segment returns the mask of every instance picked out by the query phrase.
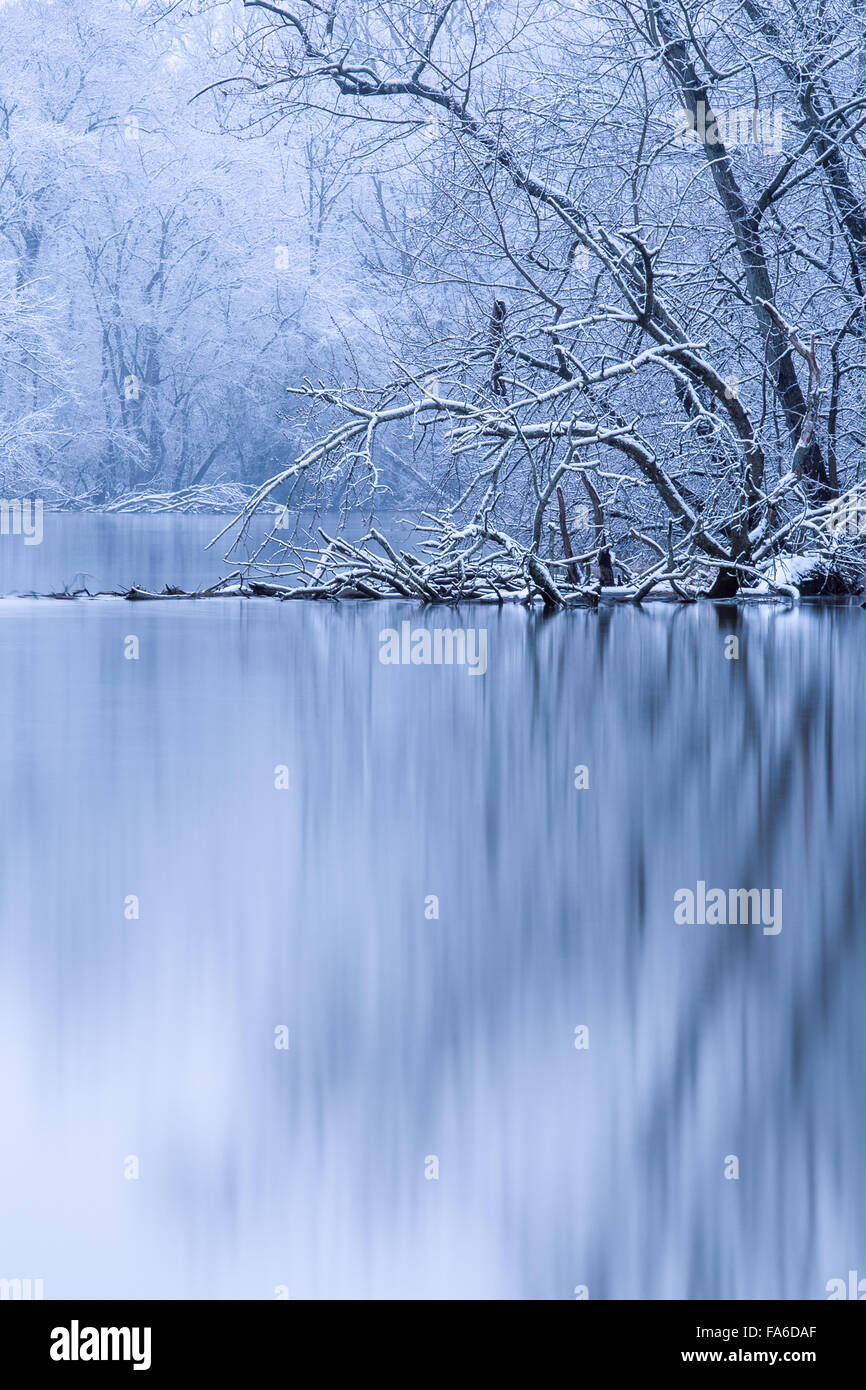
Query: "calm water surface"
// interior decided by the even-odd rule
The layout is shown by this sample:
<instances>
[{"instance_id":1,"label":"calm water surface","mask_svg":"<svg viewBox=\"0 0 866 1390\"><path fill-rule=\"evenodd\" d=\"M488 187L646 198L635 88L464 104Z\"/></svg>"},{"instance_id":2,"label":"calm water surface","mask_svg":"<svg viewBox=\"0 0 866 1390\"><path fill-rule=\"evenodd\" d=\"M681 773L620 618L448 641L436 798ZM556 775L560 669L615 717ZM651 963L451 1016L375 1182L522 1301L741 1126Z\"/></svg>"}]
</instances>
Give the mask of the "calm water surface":
<instances>
[{"instance_id":1,"label":"calm water surface","mask_svg":"<svg viewBox=\"0 0 866 1390\"><path fill-rule=\"evenodd\" d=\"M214 540L234 518L230 514L173 516L165 514L125 516L86 513L70 514L44 512L42 543L26 544L22 536L0 535L0 595L41 595L85 588L91 593L125 591L134 586L158 592L167 584L190 592L208 586L232 572L253 553L274 524L275 517L255 519L237 549L225 558L239 531L233 526L223 539ZM309 519L308 532L317 539L320 525L333 535L341 521L335 512ZM384 523L390 536L408 544L413 532L396 514ZM346 532L353 539L359 539L369 527L361 516L352 516ZM32 527L32 513L27 513L28 524Z\"/></svg>"},{"instance_id":2,"label":"calm water surface","mask_svg":"<svg viewBox=\"0 0 866 1390\"><path fill-rule=\"evenodd\" d=\"M280 1285L294 1297L571 1298L580 1284L595 1298L824 1298L826 1281L866 1267L865 1185L866 615L860 608L629 608L554 616L469 608L448 614L389 604L59 602L9 599L0 603L3 835L0 850L0 1277L43 1278L46 1297L272 1298ZM378 633L403 622L488 628L488 671L380 665ZM783 890L783 929L676 925L672 895L697 883ZM94 534L74 541L105 580L128 579L182 582L201 523L173 523L180 572L142 572L140 518L103 553ZM740 660L724 659L728 635L739 636ZM589 768L589 789L574 789L576 765ZM139 660L123 658L128 636L139 637ZM273 1046L280 1025L290 1030L288 1051ZM728 1156L739 1158L739 1179L724 1178ZM123 904L135 894L140 917L127 921ZM279 765L289 768L289 789L274 788ZM589 1049L574 1048L578 1027L589 1028ZM72 553L53 557L62 584Z\"/></svg>"}]
</instances>

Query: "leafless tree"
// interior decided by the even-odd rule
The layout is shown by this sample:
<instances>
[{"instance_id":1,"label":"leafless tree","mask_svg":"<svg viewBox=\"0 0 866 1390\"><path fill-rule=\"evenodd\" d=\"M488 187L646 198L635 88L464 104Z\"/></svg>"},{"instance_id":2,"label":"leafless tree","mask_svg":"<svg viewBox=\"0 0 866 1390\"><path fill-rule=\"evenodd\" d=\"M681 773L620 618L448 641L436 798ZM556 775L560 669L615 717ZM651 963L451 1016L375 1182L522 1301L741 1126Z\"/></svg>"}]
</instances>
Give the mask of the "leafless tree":
<instances>
[{"instance_id":1,"label":"leafless tree","mask_svg":"<svg viewBox=\"0 0 866 1390\"><path fill-rule=\"evenodd\" d=\"M378 232L396 353L389 379L287 383L320 422L315 440L253 496L243 522L263 504L315 495L335 480L376 497L383 489L378 462L386 437L423 457L422 554L401 554L377 528L358 543L333 535L305 548L274 530L254 563L276 581L299 580L316 593L407 593L428 599L542 597L549 605L596 597L603 586L640 598L655 590L726 595L760 586L789 591L858 589L866 567L857 515L863 438L864 278L866 271L864 13L852 0L795 5L792 0L597 0L584 10L553 0L389 0L357 6L341 0L245 0L244 58L239 71L256 109L277 125L314 108L366 135L367 175L377 179L376 209L366 227ZM549 506L559 517L560 555L542 552ZM425 310L411 324L394 301L393 285Z\"/></svg>"}]
</instances>

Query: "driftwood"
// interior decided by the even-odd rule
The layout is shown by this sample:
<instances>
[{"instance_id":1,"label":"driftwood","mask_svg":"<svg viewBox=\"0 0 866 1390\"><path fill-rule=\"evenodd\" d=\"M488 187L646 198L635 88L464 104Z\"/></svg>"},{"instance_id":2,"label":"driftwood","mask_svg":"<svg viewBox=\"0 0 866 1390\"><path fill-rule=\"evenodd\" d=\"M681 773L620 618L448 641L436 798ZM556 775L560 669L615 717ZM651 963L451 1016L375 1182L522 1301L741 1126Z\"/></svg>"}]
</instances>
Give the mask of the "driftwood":
<instances>
[{"instance_id":1,"label":"driftwood","mask_svg":"<svg viewBox=\"0 0 866 1390\"><path fill-rule=\"evenodd\" d=\"M470 524L461 526L446 516L426 514L417 531L425 538L416 553L395 546L375 526L357 541L319 529L319 543L305 546L282 539L276 526L252 554L214 584L190 592L168 585L160 592L138 587L93 594L84 584L44 596L59 599L110 597L136 601L163 601L229 597L266 597L284 600L401 598L425 604L540 602L549 608L596 607L601 600L623 600L638 603L650 597L690 602L699 597L720 598L721 581L733 576L736 592L744 597L840 597L863 593L866 569L860 528L861 500L853 493L817 508L809 504L790 475L779 482L766 510L774 525L771 534L754 533L749 559L708 555L695 547L693 530L677 537L673 521L668 526L666 547L649 534L632 527L631 539L652 552L654 562L636 571L618 557L615 565L621 582L617 585L600 504L595 512L595 547L576 556L565 525L563 489L556 488L565 559L542 558L534 541L527 543L494 525L480 512ZM580 567L595 562L605 584L581 579ZM245 526L255 510L255 503L235 520ZM556 482L539 501L539 516L556 486ZM783 495L789 503L786 517L778 503Z\"/></svg>"}]
</instances>

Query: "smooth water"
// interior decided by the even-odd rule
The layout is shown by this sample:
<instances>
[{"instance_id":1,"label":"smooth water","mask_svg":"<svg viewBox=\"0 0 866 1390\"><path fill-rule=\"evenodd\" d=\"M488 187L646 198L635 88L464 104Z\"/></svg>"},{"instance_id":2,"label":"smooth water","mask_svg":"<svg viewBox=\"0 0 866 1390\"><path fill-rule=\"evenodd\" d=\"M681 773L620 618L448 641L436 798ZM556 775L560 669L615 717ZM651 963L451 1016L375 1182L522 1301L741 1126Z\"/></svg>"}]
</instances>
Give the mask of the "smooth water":
<instances>
[{"instance_id":1,"label":"smooth water","mask_svg":"<svg viewBox=\"0 0 866 1390\"><path fill-rule=\"evenodd\" d=\"M54 602L11 599L0 602L2 777L5 814L0 890L0 1278L42 1278L45 1297L242 1298L452 1297L570 1299L584 1285L592 1298L826 1298L826 1281L865 1271L866 897L866 614L858 607L626 607L545 617L518 609L421 610L400 604ZM379 632L408 618L414 626L486 627L489 668L381 665ZM676 925L673 894L697 885L782 889L784 927ZM739 637L739 660L725 659L725 637ZM588 767L589 788L574 788L576 765Z\"/></svg>"},{"instance_id":2,"label":"smooth water","mask_svg":"<svg viewBox=\"0 0 866 1390\"><path fill-rule=\"evenodd\" d=\"M91 593L127 591L133 587L160 593L167 584L188 592L206 588L235 570L253 555L274 525L275 517L256 516L241 536L232 514L169 515L163 514L122 515L43 512L41 541L31 510L25 518L31 536L0 533L0 595L45 595L85 589ZM319 542L319 526L334 534L342 523L338 514L330 511L307 517L303 535ZM403 544L414 536L409 526L395 513L385 524L390 536ZM367 520L356 514L344 530L353 539L360 539L367 529ZM216 537L228 526L227 534L217 541ZM6 520L7 533L13 524Z\"/></svg>"},{"instance_id":3,"label":"smooth water","mask_svg":"<svg viewBox=\"0 0 866 1390\"><path fill-rule=\"evenodd\" d=\"M232 568L224 560L228 542L207 546L232 518L226 515L133 515L67 514L44 512L41 543L27 544L23 536L0 535L0 595L61 593L66 589L87 588L91 593L138 588L161 591L167 583L187 591L210 585Z\"/></svg>"}]
</instances>

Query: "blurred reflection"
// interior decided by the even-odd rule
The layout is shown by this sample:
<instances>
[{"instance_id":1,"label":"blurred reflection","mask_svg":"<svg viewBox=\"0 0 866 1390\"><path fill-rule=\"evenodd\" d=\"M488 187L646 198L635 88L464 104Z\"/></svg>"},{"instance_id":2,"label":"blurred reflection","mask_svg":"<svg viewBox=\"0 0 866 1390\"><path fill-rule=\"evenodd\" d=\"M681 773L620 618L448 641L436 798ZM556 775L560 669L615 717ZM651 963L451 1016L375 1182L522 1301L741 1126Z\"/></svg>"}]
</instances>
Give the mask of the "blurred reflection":
<instances>
[{"instance_id":1,"label":"blurred reflection","mask_svg":"<svg viewBox=\"0 0 866 1390\"><path fill-rule=\"evenodd\" d=\"M0 934L0 1277L43 1277L46 1297L252 1297L399 1297L571 1298L579 1284L594 1298L824 1298L826 1281L866 1267L864 1036L864 612L757 607L726 619L710 606L537 616L491 609L423 612L401 605L29 603L2 603L3 833ZM407 619L417 626L486 626L489 668L482 680L457 667L382 667L378 633ZM674 925L673 894L697 883L782 889L785 929ZM140 660L123 659L127 635L139 636ZM739 636L739 659L725 659L725 637ZM289 768L289 790L274 789L277 766ZM739 1180L723 1176L729 1155L739 1157ZM125 1180L124 1160L135 1155L141 1176ZM289 1028L289 1050L273 1046L278 1026ZM576 766L587 767L589 789L575 790ZM124 916L129 895L139 898L139 919ZM589 1029L589 1049L574 1047L579 1026Z\"/></svg>"}]
</instances>

